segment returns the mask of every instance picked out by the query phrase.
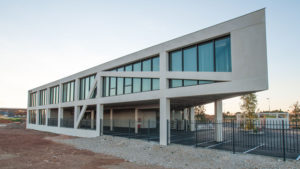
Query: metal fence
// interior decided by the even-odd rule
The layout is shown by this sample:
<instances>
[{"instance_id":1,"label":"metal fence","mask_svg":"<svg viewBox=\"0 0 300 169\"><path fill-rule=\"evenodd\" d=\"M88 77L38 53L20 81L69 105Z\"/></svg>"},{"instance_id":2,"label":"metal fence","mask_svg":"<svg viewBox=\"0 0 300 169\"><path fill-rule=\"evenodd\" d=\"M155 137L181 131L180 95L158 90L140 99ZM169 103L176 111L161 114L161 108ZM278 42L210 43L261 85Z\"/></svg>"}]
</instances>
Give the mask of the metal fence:
<instances>
[{"instance_id":1,"label":"metal fence","mask_svg":"<svg viewBox=\"0 0 300 169\"><path fill-rule=\"evenodd\" d=\"M103 134L108 135L124 137L129 138L140 139L150 141L159 141L159 122L157 121L152 120L144 121L124 120L103 120Z\"/></svg>"},{"instance_id":2,"label":"metal fence","mask_svg":"<svg viewBox=\"0 0 300 169\"><path fill-rule=\"evenodd\" d=\"M56 118L48 118L48 126L58 126L58 119Z\"/></svg>"},{"instance_id":3,"label":"metal fence","mask_svg":"<svg viewBox=\"0 0 300 169\"><path fill-rule=\"evenodd\" d=\"M273 156L287 158L297 158L300 153L300 147L299 143L300 135L300 128L297 122L291 122L287 123L286 121L276 122L268 122L261 120L250 120L237 122L233 120L219 123L210 121L209 122L189 121L180 121L170 121L169 124L171 131L170 143L177 144L191 145L197 147L201 147L228 150L234 152L249 153Z\"/></svg>"},{"instance_id":4,"label":"metal fence","mask_svg":"<svg viewBox=\"0 0 300 169\"><path fill-rule=\"evenodd\" d=\"M86 119L82 119L79 124L79 128L83 129L96 130L96 120L94 119L95 120Z\"/></svg>"},{"instance_id":5,"label":"metal fence","mask_svg":"<svg viewBox=\"0 0 300 169\"><path fill-rule=\"evenodd\" d=\"M61 127L72 128L74 128L74 119L72 118L64 118L60 120L62 121L60 123Z\"/></svg>"}]
</instances>

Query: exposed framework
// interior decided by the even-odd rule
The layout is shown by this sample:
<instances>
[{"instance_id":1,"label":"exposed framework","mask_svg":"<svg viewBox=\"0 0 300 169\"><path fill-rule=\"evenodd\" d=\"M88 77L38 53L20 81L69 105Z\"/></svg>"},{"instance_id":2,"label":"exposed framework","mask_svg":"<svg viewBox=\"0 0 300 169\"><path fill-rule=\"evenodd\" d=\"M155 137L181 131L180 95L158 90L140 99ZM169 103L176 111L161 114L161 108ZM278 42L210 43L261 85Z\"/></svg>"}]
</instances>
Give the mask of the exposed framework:
<instances>
[{"instance_id":1,"label":"exposed framework","mask_svg":"<svg viewBox=\"0 0 300 169\"><path fill-rule=\"evenodd\" d=\"M189 108L197 105L211 102L215 102L216 108L216 120L222 120L220 114L222 114L222 99L228 98L251 92L266 90L268 87L267 64L265 21L265 10L263 9L234 19L233 19L199 31L174 39L160 44L128 55L75 74L30 90L28 92L29 96L28 103L28 114L33 110L46 110L46 119L51 115L51 109L58 109L57 115L59 119L63 117L64 108L70 107L74 107L74 128L62 128L58 119L57 127L51 127L47 125L48 121L46 120L46 125L40 125L27 122L27 128L85 137L91 137L100 136L103 123L100 126L100 119L103 119L103 112L105 107L116 107L124 105L138 106L156 103L160 110L160 144L165 145L168 143L168 139L170 132L166 122L170 119L170 110L176 108ZM196 44L230 35L231 53L231 59L232 71L224 72L182 72L169 71L169 52ZM124 77L147 78L159 78L159 90L119 95L108 97L103 97L103 77ZM121 71L105 71L142 60L150 57L159 56L159 71L137 72ZM83 130L79 128L80 122L84 116L86 111L90 105L96 106L96 130ZM79 100L80 82L80 78L97 74L88 95L88 99ZM172 88L169 87L169 79L213 81L218 83ZM63 84L74 81L74 101L68 102L63 102ZM59 101L50 105L50 88L59 86ZM39 99L40 90L47 89L47 104L43 105L39 105ZM90 98L95 89L97 94L96 98ZM31 100L36 100L36 104L32 104ZM35 113L37 120L40 113ZM95 117L91 112L90 117Z\"/></svg>"}]
</instances>

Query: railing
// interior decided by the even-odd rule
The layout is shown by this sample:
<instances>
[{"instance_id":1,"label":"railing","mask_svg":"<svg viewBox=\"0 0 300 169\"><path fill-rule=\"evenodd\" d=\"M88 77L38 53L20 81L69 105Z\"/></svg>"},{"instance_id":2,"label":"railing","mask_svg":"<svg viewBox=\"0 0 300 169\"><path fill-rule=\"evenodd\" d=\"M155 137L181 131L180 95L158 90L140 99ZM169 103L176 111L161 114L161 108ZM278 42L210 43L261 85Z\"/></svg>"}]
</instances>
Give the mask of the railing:
<instances>
[{"instance_id":1,"label":"railing","mask_svg":"<svg viewBox=\"0 0 300 169\"><path fill-rule=\"evenodd\" d=\"M58 126L58 119L56 118L48 118L48 126Z\"/></svg>"},{"instance_id":2,"label":"railing","mask_svg":"<svg viewBox=\"0 0 300 169\"><path fill-rule=\"evenodd\" d=\"M74 128L74 119L72 118L64 118L60 120L62 121L60 123L61 127L72 128Z\"/></svg>"},{"instance_id":3,"label":"railing","mask_svg":"<svg viewBox=\"0 0 300 169\"><path fill-rule=\"evenodd\" d=\"M96 130L96 120L84 119L83 119L80 121L79 128L84 129Z\"/></svg>"}]
</instances>

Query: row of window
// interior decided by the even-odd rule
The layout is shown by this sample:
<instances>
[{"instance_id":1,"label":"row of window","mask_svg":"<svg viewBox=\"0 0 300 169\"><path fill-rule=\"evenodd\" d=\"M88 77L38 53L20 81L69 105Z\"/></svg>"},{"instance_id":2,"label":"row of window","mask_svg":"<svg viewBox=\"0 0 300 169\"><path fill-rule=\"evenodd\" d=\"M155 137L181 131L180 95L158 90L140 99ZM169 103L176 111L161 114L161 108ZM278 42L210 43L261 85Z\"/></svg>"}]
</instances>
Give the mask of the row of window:
<instances>
[{"instance_id":1,"label":"row of window","mask_svg":"<svg viewBox=\"0 0 300 169\"><path fill-rule=\"evenodd\" d=\"M69 102L74 101L75 89L75 81L70 81L72 82L64 83L63 86L63 91L62 102Z\"/></svg>"},{"instance_id":2,"label":"row of window","mask_svg":"<svg viewBox=\"0 0 300 169\"><path fill-rule=\"evenodd\" d=\"M140 61L125 65L117 68L109 70L111 71L116 71L120 72L127 71L159 71L160 63L159 56L147 59Z\"/></svg>"},{"instance_id":3,"label":"row of window","mask_svg":"<svg viewBox=\"0 0 300 169\"><path fill-rule=\"evenodd\" d=\"M169 79L169 88L183 87L186 86L201 85L205 84L216 83L215 81L203 80L190 80L174 79Z\"/></svg>"},{"instance_id":4,"label":"row of window","mask_svg":"<svg viewBox=\"0 0 300 169\"><path fill-rule=\"evenodd\" d=\"M59 86L54 86L56 87L51 87L50 90L50 104L58 104L59 102Z\"/></svg>"},{"instance_id":5,"label":"row of window","mask_svg":"<svg viewBox=\"0 0 300 169\"><path fill-rule=\"evenodd\" d=\"M103 96L111 96L127 94L141 92L156 90L159 90L159 79L155 78L145 78L119 77L104 77L103 82Z\"/></svg>"},{"instance_id":6,"label":"row of window","mask_svg":"<svg viewBox=\"0 0 300 169\"><path fill-rule=\"evenodd\" d=\"M230 37L228 36L226 37L220 38L196 45L180 49L169 53L169 71L189 71L210 72L232 72L231 63L231 56Z\"/></svg>"},{"instance_id":7,"label":"row of window","mask_svg":"<svg viewBox=\"0 0 300 169\"><path fill-rule=\"evenodd\" d=\"M88 96L89 93L93 83L94 83L96 75L93 75L83 78L80 79L80 87L79 98L80 100L89 99ZM93 94L92 94L91 98L95 98L96 96L96 91L97 91L95 87Z\"/></svg>"}]
</instances>

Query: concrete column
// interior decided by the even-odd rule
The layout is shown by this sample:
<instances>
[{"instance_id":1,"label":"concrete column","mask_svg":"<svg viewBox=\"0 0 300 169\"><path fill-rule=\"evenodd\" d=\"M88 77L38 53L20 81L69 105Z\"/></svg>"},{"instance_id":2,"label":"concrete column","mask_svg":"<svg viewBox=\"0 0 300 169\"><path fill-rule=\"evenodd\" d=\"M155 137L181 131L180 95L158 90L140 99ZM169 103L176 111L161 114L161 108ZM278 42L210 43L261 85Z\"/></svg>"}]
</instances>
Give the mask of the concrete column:
<instances>
[{"instance_id":1,"label":"concrete column","mask_svg":"<svg viewBox=\"0 0 300 169\"><path fill-rule=\"evenodd\" d=\"M111 107L110 112L110 131L113 131L113 110Z\"/></svg>"},{"instance_id":2,"label":"concrete column","mask_svg":"<svg viewBox=\"0 0 300 169\"><path fill-rule=\"evenodd\" d=\"M98 132L100 136L103 135L103 119L104 109L104 105L102 104L97 104L97 109L96 120L97 118L96 123L96 128L97 134ZM102 123L99 122L102 121Z\"/></svg>"},{"instance_id":3,"label":"concrete column","mask_svg":"<svg viewBox=\"0 0 300 169\"><path fill-rule=\"evenodd\" d=\"M48 118L51 117L50 114L51 113L49 108L47 108L46 111L46 118L45 116L46 119L45 124L46 122L46 126L48 126Z\"/></svg>"},{"instance_id":4,"label":"concrete column","mask_svg":"<svg viewBox=\"0 0 300 169\"><path fill-rule=\"evenodd\" d=\"M31 110L27 109L26 123L26 129L29 123L30 117L30 112L29 111Z\"/></svg>"},{"instance_id":5,"label":"concrete column","mask_svg":"<svg viewBox=\"0 0 300 169\"><path fill-rule=\"evenodd\" d=\"M78 116L80 112L80 106L74 106L74 128L76 128L76 123Z\"/></svg>"},{"instance_id":6,"label":"concrete column","mask_svg":"<svg viewBox=\"0 0 300 169\"><path fill-rule=\"evenodd\" d=\"M138 119L138 110L136 107L135 112L135 133L138 133L138 122L139 124Z\"/></svg>"},{"instance_id":7,"label":"concrete column","mask_svg":"<svg viewBox=\"0 0 300 169\"><path fill-rule=\"evenodd\" d=\"M194 107L190 107L190 120L191 124L190 122L191 126L191 131L195 131L195 118Z\"/></svg>"},{"instance_id":8,"label":"concrete column","mask_svg":"<svg viewBox=\"0 0 300 169\"><path fill-rule=\"evenodd\" d=\"M48 86L46 94L46 105L49 105L50 103L50 88Z\"/></svg>"},{"instance_id":9,"label":"concrete column","mask_svg":"<svg viewBox=\"0 0 300 169\"><path fill-rule=\"evenodd\" d=\"M35 110L36 114L36 125L40 124L39 123L39 109L37 109Z\"/></svg>"},{"instance_id":10,"label":"concrete column","mask_svg":"<svg viewBox=\"0 0 300 169\"><path fill-rule=\"evenodd\" d=\"M75 90L74 97L75 101L78 101L79 99L80 85L80 81L78 77L76 80L75 78Z\"/></svg>"},{"instance_id":11,"label":"concrete column","mask_svg":"<svg viewBox=\"0 0 300 169\"><path fill-rule=\"evenodd\" d=\"M59 103L62 103L62 99L63 93L62 95L63 89L63 84L59 84Z\"/></svg>"},{"instance_id":12,"label":"concrete column","mask_svg":"<svg viewBox=\"0 0 300 169\"><path fill-rule=\"evenodd\" d=\"M58 109L58 127L61 127L61 120L63 117L63 109L64 108L60 107Z\"/></svg>"},{"instance_id":13,"label":"concrete column","mask_svg":"<svg viewBox=\"0 0 300 169\"><path fill-rule=\"evenodd\" d=\"M94 129L94 125L95 115L95 113L93 109L91 112L91 128Z\"/></svg>"},{"instance_id":14,"label":"concrete column","mask_svg":"<svg viewBox=\"0 0 300 169\"><path fill-rule=\"evenodd\" d=\"M160 101L160 145L168 145L169 142L170 144L170 124L168 124L167 121L170 123L170 99L166 98L161 98Z\"/></svg>"},{"instance_id":15,"label":"concrete column","mask_svg":"<svg viewBox=\"0 0 300 169\"><path fill-rule=\"evenodd\" d=\"M103 81L103 77L99 76L98 75L97 82L97 93L96 98L98 98L102 97L103 93L102 95Z\"/></svg>"},{"instance_id":16,"label":"concrete column","mask_svg":"<svg viewBox=\"0 0 300 169\"><path fill-rule=\"evenodd\" d=\"M222 100L218 100L216 101L215 102L215 120L216 124L215 131L215 139L218 143L219 142L223 141L222 130L223 127L222 126L223 119L222 108Z\"/></svg>"}]
</instances>

